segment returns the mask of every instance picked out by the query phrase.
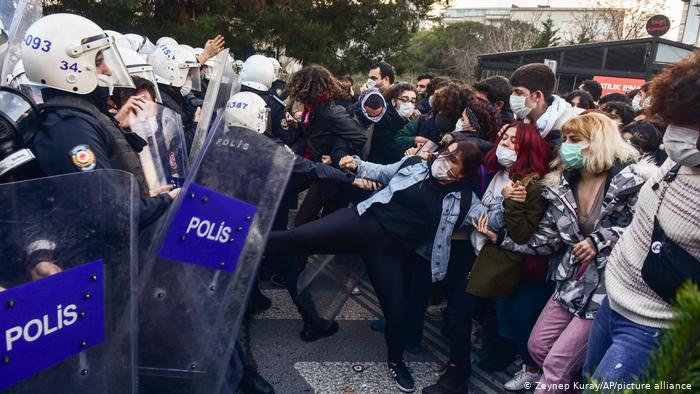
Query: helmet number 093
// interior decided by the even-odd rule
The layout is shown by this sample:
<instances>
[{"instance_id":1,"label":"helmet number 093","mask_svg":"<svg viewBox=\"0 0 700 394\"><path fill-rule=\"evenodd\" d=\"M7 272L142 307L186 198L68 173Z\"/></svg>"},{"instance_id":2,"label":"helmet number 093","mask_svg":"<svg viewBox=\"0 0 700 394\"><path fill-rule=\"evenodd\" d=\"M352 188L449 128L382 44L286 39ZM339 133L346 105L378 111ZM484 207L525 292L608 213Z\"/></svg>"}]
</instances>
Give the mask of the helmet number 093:
<instances>
[{"instance_id":1,"label":"helmet number 093","mask_svg":"<svg viewBox=\"0 0 700 394\"><path fill-rule=\"evenodd\" d=\"M39 49L44 52L48 53L51 49L51 42L48 40L43 40L39 37L30 35L27 35L24 40L24 44L29 47L33 49Z\"/></svg>"}]
</instances>

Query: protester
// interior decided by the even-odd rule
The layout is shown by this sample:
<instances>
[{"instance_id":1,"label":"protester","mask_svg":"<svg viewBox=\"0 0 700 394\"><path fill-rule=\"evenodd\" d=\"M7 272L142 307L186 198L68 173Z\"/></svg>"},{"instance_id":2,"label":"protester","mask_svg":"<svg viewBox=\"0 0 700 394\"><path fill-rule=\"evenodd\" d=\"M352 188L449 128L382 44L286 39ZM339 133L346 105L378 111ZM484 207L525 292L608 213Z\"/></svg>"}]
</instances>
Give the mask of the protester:
<instances>
[{"instance_id":1,"label":"protester","mask_svg":"<svg viewBox=\"0 0 700 394\"><path fill-rule=\"evenodd\" d=\"M398 154L397 150L393 146L396 133L417 115L415 107L417 98L416 92L411 84L403 83L398 83L389 88L385 94L386 101L391 104L382 118L374 127L374 131L371 138L371 146L367 160L370 162L380 164L390 164L398 161L404 156Z\"/></svg>"},{"instance_id":2,"label":"protester","mask_svg":"<svg viewBox=\"0 0 700 394\"><path fill-rule=\"evenodd\" d=\"M612 101L601 104L600 109L603 112L608 113L618 127L619 130L621 130L626 126L633 122L635 117L634 112L629 104L619 101Z\"/></svg>"},{"instance_id":3,"label":"protester","mask_svg":"<svg viewBox=\"0 0 700 394\"><path fill-rule=\"evenodd\" d=\"M562 129L562 143L559 157L556 161L556 170L545 177L543 196L551 203L533 236L526 244L517 244L505 231L497 235L488 229L488 219L482 218L477 228L503 249L529 254L552 255L551 279L556 282L555 293L540 315L530 336L528 347L533 360L542 368L541 384L572 384L578 377L585 358L588 337L593 319L605 295L604 279L606 262L612 248L627 225L631 222L637 193L644 181L640 175L641 169L634 163L640 154L623 140L613 122L606 115L591 113L573 118L565 123ZM536 389L536 393L553 392Z\"/></svg>"},{"instance_id":4,"label":"protester","mask_svg":"<svg viewBox=\"0 0 700 394\"><path fill-rule=\"evenodd\" d=\"M544 64L535 63L522 66L511 75L510 81L513 90L510 99L510 106L517 118L535 123L543 138L549 142L557 145L560 140L560 130L563 124L575 115L571 105L561 98L553 94L556 80L554 74L550 68Z\"/></svg>"},{"instance_id":5,"label":"protester","mask_svg":"<svg viewBox=\"0 0 700 394\"><path fill-rule=\"evenodd\" d=\"M669 126L663 138L664 146L669 158L655 175L641 188L633 220L610 254L605 282L608 296L602 303L591 330L584 373L599 381L627 383L639 377L648 364L649 358L667 329L677 315L669 303L679 285L688 278L697 284L699 278L688 273L697 272L700 256L700 224L697 213L700 209L700 111L697 85L700 57L697 53L661 71L654 79L649 93L654 99L647 111L661 117ZM654 246L658 241L664 243L660 250ZM672 274L669 266L675 266L676 274Z\"/></svg>"},{"instance_id":6,"label":"protester","mask_svg":"<svg viewBox=\"0 0 700 394\"><path fill-rule=\"evenodd\" d=\"M470 184L476 176L476 170L481 161L481 155L477 146L469 142L459 142L442 149L436 159L425 161L418 157L407 157L400 162L386 166L365 162L356 157L343 158L342 167L357 171L358 176L387 186L355 207L342 209L318 220L285 232L271 232L265 254L317 254L359 253L363 257L386 319L385 337L387 342L389 367L400 390L411 393L415 386L410 372L403 361L404 341L402 332L406 317L406 302L409 289L407 280L414 264L429 264L421 259L431 261L433 281L440 280L445 276L449 257L449 242L452 232L468 219L477 217L485 211L479 200L470 190ZM452 207L444 212L442 206Z\"/></svg>"},{"instance_id":7,"label":"protester","mask_svg":"<svg viewBox=\"0 0 700 394\"><path fill-rule=\"evenodd\" d=\"M502 76L495 76L477 82L474 85L476 96L482 99L489 101L496 109L500 115L502 124L509 124L513 122L515 118L509 104L509 98L512 91L512 88L508 79Z\"/></svg>"},{"instance_id":8,"label":"protester","mask_svg":"<svg viewBox=\"0 0 700 394\"><path fill-rule=\"evenodd\" d=\"M661 147L663 140L663 136L659 130L652 124L644 120L633 122L622 128L621 133L623 138L639 150L642 155L648 155L653 159L657 166L661 166L668 156Z\"/></svg>"},{"instance_id":9,"label":"protester","mask_svg":"<svg viewBox=\"0 0 700 394\"><path fill-rule=\"evenodd\" d=\"M583 90L575 90L566 95L566 101L569 102L574 109L574 112L577 112L579 114L586 110L595 109L596 105L594 100L592 96L587 92Z\"/></svg>"},{"instance_id":10,"label":"protester","mask_svg":"<svg viewBox=\"0 0 700 394\"><path fill-rule=\"evenodd\" d=\"M383 92L395 83L395 71L393 66L383 61L371 65L368 72L368 79L362 88L362 92L367 89L375 87L376 88Z\"/></svg>"},{"instance_id":11,"label":"protester","mask_svg":"<svg viewBox=\"0 0 700 394\"><path fill-rule=\"evenodd\" d=\"M455 126L455 131L460 131L467 134L473 133L480 140L488 143L487 152L491 147L496 142L501 125L501 118L497 110L489 101L474 97L468 104L462 113Z\"/></svg>"},{"instance_id":12,"label":"protester","mask_svg":"<svg viewBox=\"0 0 700 394\"><path fill-rule=\"evenodd\" d=\"M417 106L417 109L423 114L428 114L431 110L431 98L436 90L446 85L449 80L448 78L436 76L437 77L432 77L428 83L422 99L420 101Z\"/></svg>"},{"instance_id":13,"label":"protester","mask_svg":"<svg viewBox=\"0 0 700 394\"><path fill-rule=\"evenodd\" d=\"M607 103L612 102L622 102L627 104L631 104L630 100L628 98L625 94L619 93L610 93L601 97L599 101L598 102L598 107L602 106Z\"/></svg>"},{"instance_id":14,"label":"protester","mask_svg":"<svg viewBox=\"0 0 700 394\"><path fill-rule=\"evenodd\" d=\"M593 99L594 103L598 103L601 97L602 93L602 88L601 84L597 81L593 80L584 80L577 89L585 91L590 94Z\"/></svg>"},{"instance_id":15,"label":"protester","mask_svg":"<svg viewBox=\"0 0 700 394\"><path fill-rule=\"evenodd\" d=\"M394 150L403 154L407 149L421 146L429 141L439 144L445 134L454 131L456 124L473 93L467 86L454 82L448 82L446 85L436 91L432 98L432 108L430 114L422 115L410 122L397 133L394 139Z\"/></svg>"},{"instance_id":16,"label":"protester","mask_svg":"<svg viewBox=\"0 0 700 394\"><path fill-rule=\"evenodd\" d=\"M423 394L467 392L467 379L471 372L471 343L471 322L479 306L483 305L487 297L504 296L509 294L518 282L522 254L503 250L495 245L479 240L473 247L480 252L475 263L473 255L466 261L458 261L448 267L448 277L452 274L451 270L465 270L459 274L455 274L457 280L450 282L447 316L449 323L450 362L437 383L424 389ZM482 200L493 217L505 216L506 230L525 243L535 231L539 222L547 207L547 202L541 196L538 180L548 172L548 163L551 156L550 148L532 124L514 123L505 129L498 144L487 155L485 160L490 173L495 174ZM522 334L524 341L522 348L526 349L528 331Z\"/></svg>"}]
</instances>

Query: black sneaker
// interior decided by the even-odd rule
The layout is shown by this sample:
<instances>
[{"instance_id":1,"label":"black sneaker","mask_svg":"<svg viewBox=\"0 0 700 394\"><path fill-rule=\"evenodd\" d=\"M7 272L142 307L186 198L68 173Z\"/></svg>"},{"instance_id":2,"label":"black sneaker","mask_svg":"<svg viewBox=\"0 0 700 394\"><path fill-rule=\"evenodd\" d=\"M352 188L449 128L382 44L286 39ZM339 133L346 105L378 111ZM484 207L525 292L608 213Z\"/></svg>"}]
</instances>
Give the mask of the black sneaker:
<instances>
[{"instance_id":1,"label":"black sneaker","mask_svg":"<svg viewBox=\"0 0 700 394\"><path fill-rule=\"evenodd\" d=\"M300 334L301 339L306 342L312 342L324 337L328 337L333 335L338 332L339 328L338 323L334 321L330 322L324 319L321 319L321 322L317 324L311 324L305 322L302 330Z\"/></svg>"},{"instance_id":2,"label":"black sneaker","mask_svg":"<svg viewBox=\"0 0 700 394\"><path fill-rule=\"evenodd\" d=\"M415 385L414 380L409 369L403 361L399 363L394 363L388 362L388 367L398 387L401 392L410 393L415 392Z\"/></svg>"},{"instance_id":3,"label":"black sneaker","mask_svg":"<svg viewBox=\"0 0 700 394\"><path fill-rule=\"evenodd\" d=\"M270 284L275 287L280 288L286 288L287 284L283 275L279 274L273 274L270 278Z\"/></svg>"}]
</instances>

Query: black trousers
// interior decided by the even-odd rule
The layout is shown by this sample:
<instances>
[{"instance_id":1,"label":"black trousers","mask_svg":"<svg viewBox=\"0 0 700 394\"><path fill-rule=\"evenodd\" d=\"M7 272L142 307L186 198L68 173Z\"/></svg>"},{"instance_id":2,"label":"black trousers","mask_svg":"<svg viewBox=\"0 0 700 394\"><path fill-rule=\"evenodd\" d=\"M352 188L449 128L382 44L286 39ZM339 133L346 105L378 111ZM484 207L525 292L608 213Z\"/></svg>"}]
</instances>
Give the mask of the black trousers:
<instances>
[{"instance_id":1,"label":"black trousers","mask_svg":"<svg viewBox=\"0 0 700 394\"><path fill-rule=\"evenodd\" d=\"M269 234L266 255L346 254L351 253L359 254L365 262L369 276L378 298L386 319L385 335L388 351L388 361L393 362L402 361L405 344L405 329L408 320L409 294L411 287L411 278L417 263L429 264L403 245L401 241L386 231L371 214L359 215L351 208L344 208L322 218L287 231L274 231Z\"/></svg>"},{"instance_id":2,"label":"black trousers","mask_svg":"<svg viewBox=\"0 0 700 394\"><path fill-rule=\"evenodd\" d=\"M450 360L457 365L470 365L472 320L478 307L482 305L485 299L467 293L468 275L475 260L473 249L469 241L453 241L451 247L451 254L446 277L446 287L448 298L447 313L447 323L448 339L450 347Z\"/></svg>"}]
</instances>

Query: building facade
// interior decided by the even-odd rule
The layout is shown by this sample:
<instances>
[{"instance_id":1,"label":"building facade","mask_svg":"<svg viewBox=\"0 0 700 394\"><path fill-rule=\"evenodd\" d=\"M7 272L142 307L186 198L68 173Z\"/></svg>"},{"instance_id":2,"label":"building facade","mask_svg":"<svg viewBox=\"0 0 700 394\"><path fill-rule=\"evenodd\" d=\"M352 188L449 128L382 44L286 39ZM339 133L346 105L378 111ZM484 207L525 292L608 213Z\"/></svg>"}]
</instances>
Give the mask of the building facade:
<instances>
[{"instance_id":1,"label":"building facade","mask_svg":"<svg viewBox=\"0 0 700 394\"><path fill-rule=\"evenodd\" d=\"M520 21L530 23L540 30L542 27L542 23L551 18L553 24L553 29L558 30L557 35L562 42L575 41L581 31L592 32L597 36L605 37L612 28L607 22L611 18L600 18L599 14L603 12L607 13L616 12L624 19L624 9L611 9L579 8L551 7L547 6L529 7L519 7L514 5L508 8L449 8L442 14L442 22L447 25L455 23L469 21L498 26L505 21Z\"/></svg>"}]
</instances>

